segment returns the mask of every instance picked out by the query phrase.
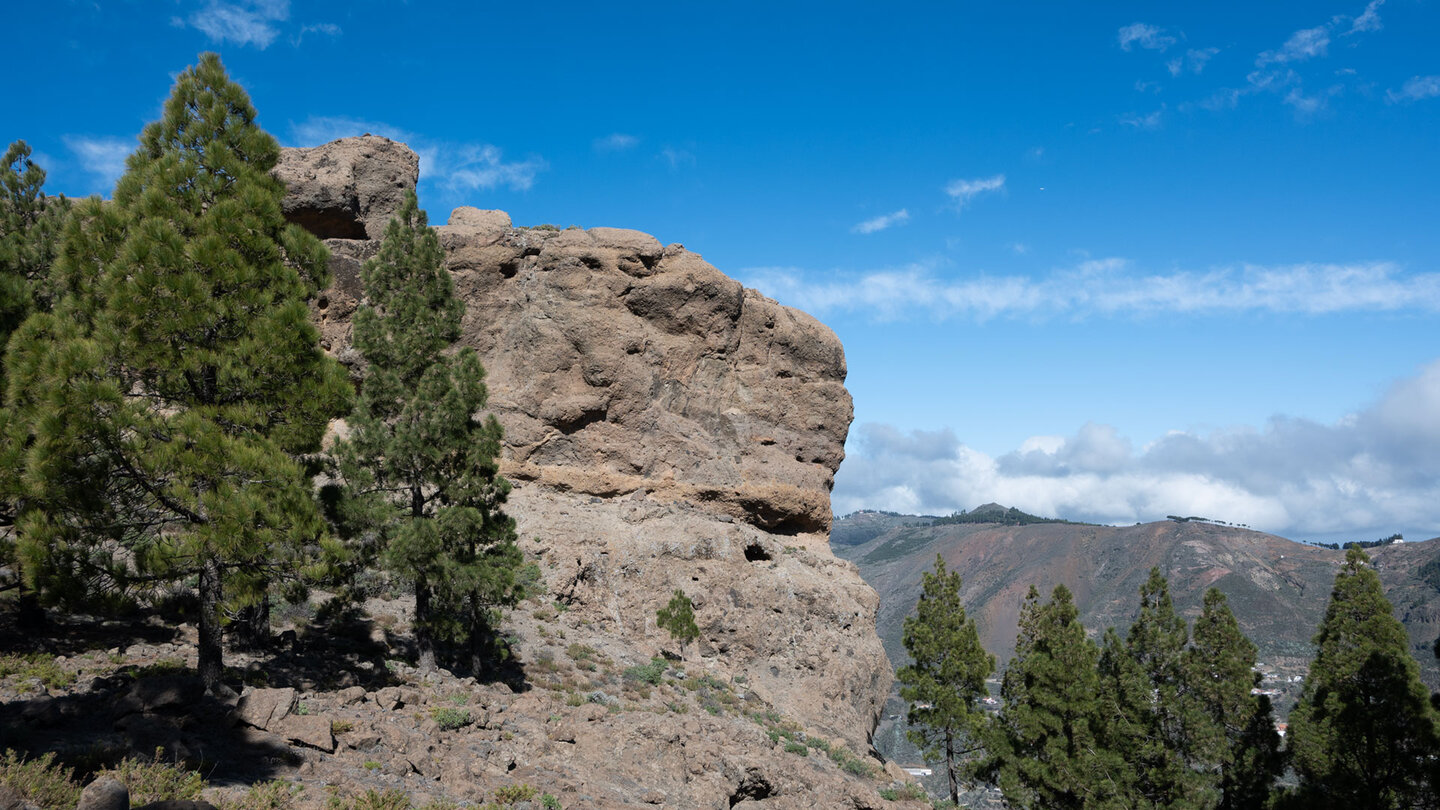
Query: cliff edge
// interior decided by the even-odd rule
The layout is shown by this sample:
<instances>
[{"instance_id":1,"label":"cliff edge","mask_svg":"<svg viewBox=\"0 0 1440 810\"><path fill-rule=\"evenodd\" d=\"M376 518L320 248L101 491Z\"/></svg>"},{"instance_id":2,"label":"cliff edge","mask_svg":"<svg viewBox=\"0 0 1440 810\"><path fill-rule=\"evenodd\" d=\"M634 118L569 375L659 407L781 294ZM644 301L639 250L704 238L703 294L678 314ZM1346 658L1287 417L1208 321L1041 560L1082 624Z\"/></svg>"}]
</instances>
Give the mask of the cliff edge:
<instances>
[{"instance_id":1,"label":"cliff edge","mask_svg":"<svg viewBox=\"0 0 1440 810\"><path fill-rule=\"evenodd\" d=\"M573 771L580 751L593 750L588 786L624 783L620 762L633 755L650 759L666 806L736 806L737 801L761 801L766 806L831 806L825 796L862 806L875 791L854 787L855 773L796 765L779 754L788 737L754 733L756 715L768 715L870 757L869 740L889 689L892 672L874 628L878 599L852 565L829 552L830 491L852 415L843 349L833 332L805 313L784 307L729 278L694 253L639 232L610 228L516 228L504 212L459 207L438 230L457 293L467 304L461 344L475 348L487 369L491 408L507 431L501 471L517 485L507 510L516 518L525 555L538 563L558 612L518 609L508 619L522 664L557 660L578 642L618 665L638 665L663 652L685 652L685 669L730 683L747 709L697 722L678 717L672 745L629 751L627 711L593 716L563 750L527 749L536 772ZM350 319L363 297L359 266L375 251L389 213L418 178L418 159L405 145L369 135L285 152L276 173L288 183L287 216L327 241L334 281L314 305L325 348L358 371L362 362L350 345ZM678 587L692 597L702 636L687 652L655 626L655 613ZM716 759L698 769L686 765L684 750L701 746ZM600 804L621 800L619 789Z\"/></svg>"}]
</instances>

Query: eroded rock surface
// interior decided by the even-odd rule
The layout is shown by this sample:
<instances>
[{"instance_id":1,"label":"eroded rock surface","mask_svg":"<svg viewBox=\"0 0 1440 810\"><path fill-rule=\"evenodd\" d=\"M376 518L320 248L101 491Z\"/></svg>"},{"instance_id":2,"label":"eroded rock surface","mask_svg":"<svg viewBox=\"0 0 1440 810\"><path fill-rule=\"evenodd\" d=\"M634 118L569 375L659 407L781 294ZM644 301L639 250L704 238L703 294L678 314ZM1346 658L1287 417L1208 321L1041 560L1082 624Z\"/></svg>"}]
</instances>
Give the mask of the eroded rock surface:
<instances>
[{"instance_id":1,"label":"eroded rock surface","mask_svg":"<svg viewBox=\"0 0 1440 810\"><path fill-rule=\"evenodd\" d=\"M550 597L566 612L564 641L557 641L543 620L513 612L508 626L526 668L575 643L593 648L618 667L644 663L658 653L684 654L686 672L741 685L749 708L865 753L889 687L891 671L873 627L878 601L852 564L834 559L828 548L831 488L852 414L843 349L833 332L809 316L747 290L693 253L640 232L611 228L574 229L516 228L504 212L460 207L437 229L457 291L467 304L461 343L477 350L489 374L490 406L507 431L501 471L517 485L508 511L516 518L527 557L539 563ZM863 806L852 783L803 780L773 762L778 745L742 713L733 717L633 716L630 710L592 711L606 702L601 695L580 721L555 724L530 764L540 770L586 764L594 786L634 778L618 760L648 762L666 778L645 779L664 806ZM360 374L364 365L350 346L350 319L363 296L359 267L375 251L385 212L377 194L365 208L366 238L319 229L332 251L333 284L315 303L325 347ZM287 151L277 174L310 178L291 197L337 202L334 220L349 215L349 191L319 187L372 173L360 161L331 175L309 170L318 155L392 154L403 146L374 144L370 138ZM678 587L693 599L702 636L684 651L655 626L655 613ZM319 202L291 213L300 224L333 218Z\"/></svg>"},{"instance_id":2,"label":"eroded rock surface","mask_svg":"<svg viewBox=\"0 0 1440 810\"><path fill-rule=\"evenodd\" d=\"M287 185L289 192L282 205L286 217L323 238L378 239L406 191L414 188L418 178L418 156L406 146L382 137L367 135L361 137L341 139L314 148L285 149L283 159L274 172Z\"/></svg>"}]
</instances>

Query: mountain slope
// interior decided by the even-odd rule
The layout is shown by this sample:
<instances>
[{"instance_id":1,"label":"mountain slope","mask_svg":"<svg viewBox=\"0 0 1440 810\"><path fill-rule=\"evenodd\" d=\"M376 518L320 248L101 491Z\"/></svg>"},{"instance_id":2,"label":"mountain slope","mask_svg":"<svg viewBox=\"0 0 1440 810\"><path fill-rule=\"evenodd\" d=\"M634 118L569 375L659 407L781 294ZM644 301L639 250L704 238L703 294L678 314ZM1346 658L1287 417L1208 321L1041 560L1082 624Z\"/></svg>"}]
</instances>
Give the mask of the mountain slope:
<instances>
[{"instance_id":1,"label":"mountain slope","mask_svg":"<svg viewBox=\"0 0 1440 810\"><path fill-rule=\"evenodd\" d=\"M962 596L979 626L983 644L1004 662L1012 653L1020 604L1032 583L1044 593L1062 582L1073 591L1085 625L1095 635L1110 625L1125 630L1138 607L1138 591L1151 567L1158 567L1169 579L1177 608L1190 619L1198 615L1204 591L1213 585L1226 593L1243 629L1259 646L1261 660L1282 674L1303 674L1311 653L1311 640L1325 609L1335 572L1345 552L1305 545L1262 532L1196 521L1169 521L1120 527L1060 523L1016 526L988 524L931 525L924 518L889 517L896 526L855 546L835 545L835 554L858 564L863 578L881 594L878 631L893 662L906 660L900 640L902 624L918 599L920 574L932 566L937 553L964 578ZM1410 631L1413 649L1432 684L1440 681L1430 648L1440 627L1440 576L1425 582L1421 570L1427 562L1440 561L1440 543L1400 543L1369 550L1398 615ZM843 537L852 517L837 520L835 531Z\"/></svg>"}]
</instances>

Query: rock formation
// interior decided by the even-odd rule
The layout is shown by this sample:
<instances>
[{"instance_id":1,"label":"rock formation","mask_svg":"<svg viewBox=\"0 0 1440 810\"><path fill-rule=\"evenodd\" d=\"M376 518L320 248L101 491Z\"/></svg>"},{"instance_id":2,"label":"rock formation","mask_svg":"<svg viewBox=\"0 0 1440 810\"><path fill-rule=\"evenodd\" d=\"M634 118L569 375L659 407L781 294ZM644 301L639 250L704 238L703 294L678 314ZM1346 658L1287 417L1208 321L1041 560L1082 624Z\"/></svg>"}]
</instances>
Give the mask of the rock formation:
<instances>
[{"instance_id":1,"label":"rock formation","mask_svg":"<svg viewBox=\"0 0 1440 810\"><path fill-rule=\"evenodd\" d=\"M642 664L658 653L680 650L655 624L656 611L678 587L693 599L701 636L684 665L742 686L756 706L866 754L892 674L873 627L878 600L853 567L829 552L830 490L852 414L843 351L835 334L811 317L744 288L689 251L628 229L516 228L504 212L459 208L438 231L458 293L467 303L461 343L477 350L489 374L490 406L507 431L502 470L517 486L510 503L527 556L538 562L551 596L564 611L564 642L518 611L512 623L523 662L544 660L580 640L622 665ZM369 136L302 150L286 150L276 174L292 186L286 215L327 239L334 281L315 303L325 347L360 374L364 364L349 345L349 320L363 295L358 272L400 196L415 183L415 155L402 145ZM592 747L597 784L619 758L643 757L665 771L666 806L761 806L854 806L853 785L826 799L799 795L824 783L789 774L774 754L780 746L739 715L687 720L669 731L604 713L587 717L564 757ZM691 754L702 748L713 761L696 765Z\"/></svg>"}]
</instances>

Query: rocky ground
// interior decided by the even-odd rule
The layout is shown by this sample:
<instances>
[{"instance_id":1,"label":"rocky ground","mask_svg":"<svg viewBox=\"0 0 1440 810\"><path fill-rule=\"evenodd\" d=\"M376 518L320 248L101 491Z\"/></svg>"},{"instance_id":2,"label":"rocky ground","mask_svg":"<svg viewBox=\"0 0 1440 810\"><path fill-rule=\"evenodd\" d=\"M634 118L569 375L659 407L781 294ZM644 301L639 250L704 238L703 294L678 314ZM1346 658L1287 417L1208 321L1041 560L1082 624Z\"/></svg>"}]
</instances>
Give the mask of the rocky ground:
<instances>
[{"instance_id":1,"label":"rocky ground","mask_svg":"<svg viewBox=\"0 0 1440 810\"><path fill-rule=\"evenodd\" d=\"M511 611L504 628L516 657L488 683L442 670L424 677L407 663L409 601L373 598L358 612L326 617L321 598L301 606L276 606L276 647L264 653L229 650L226 661L237 698L222 701L203 696L194 674L194 626L158 614L120 622L53 616L45 634L4 635L0 683L0 746L33 757L50 750L81 771L152 753L199 770L211 784L204 797L221 806L238 802L253 785L278 779L298 788L296 807L322 807L331 795L356 796L368 790L398 790L417 807L436 801L478 805L499 795L533 795L535 808L547 793L562 807L905 807L883 799L906 784L903 774L837 734L820 732L775 709L764 687L733 671L711 641L681 649L652 628L649 634L616 632L605 605L564 591L571 572L547 564L537 556L548 586Z\"/></svg>"}]
</instances>

